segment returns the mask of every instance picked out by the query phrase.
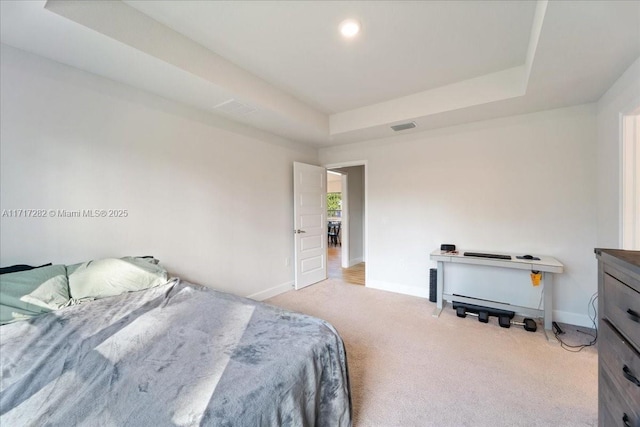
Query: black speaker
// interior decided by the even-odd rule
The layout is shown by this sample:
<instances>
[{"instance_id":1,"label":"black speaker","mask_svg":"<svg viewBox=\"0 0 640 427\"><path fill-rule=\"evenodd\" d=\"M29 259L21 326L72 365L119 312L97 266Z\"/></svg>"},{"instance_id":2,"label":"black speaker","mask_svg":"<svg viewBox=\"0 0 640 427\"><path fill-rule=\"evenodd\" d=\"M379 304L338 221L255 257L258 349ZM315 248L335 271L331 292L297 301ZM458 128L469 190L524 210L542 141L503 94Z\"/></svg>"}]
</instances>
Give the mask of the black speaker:
<instances>
[{"instance_id":1,"label":"black speaker","mask_svg":"<svg viewBox=\"0 0 640 427\"><path fill-rule=\"evenodd\" d=\"M441 244L441 251L455 251L456 249L456 245L452 244Z\"/></svg>"},{"instance_id":2,"label":"black speaker","mask_svg":"<svg viewBox=\"0 0 640 427\"><path fill-rule=\"evenodd\" d=\"M432 302L437 302L437 269L431 267L430 272L430 284L429 301Z\"/></svg>"}]
</instances>

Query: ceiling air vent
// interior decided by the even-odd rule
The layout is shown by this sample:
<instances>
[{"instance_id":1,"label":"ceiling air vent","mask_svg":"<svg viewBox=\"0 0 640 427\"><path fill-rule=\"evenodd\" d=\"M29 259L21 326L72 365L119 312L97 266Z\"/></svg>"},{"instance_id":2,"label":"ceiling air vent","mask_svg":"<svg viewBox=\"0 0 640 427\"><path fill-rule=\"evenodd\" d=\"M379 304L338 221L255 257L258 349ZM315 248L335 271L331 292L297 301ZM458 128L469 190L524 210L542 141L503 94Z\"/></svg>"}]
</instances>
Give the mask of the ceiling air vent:
<instances>
[{"instance_id":1,"label":"ceiling air vent","mask_svg":"<svg viewBox=\"0 0 640 427\"><path fill-rule=\"evenodd\" d=\"M414 122L407 122L409 123L405 123L391 126L392 129L397 132L400 131L414 128L416 127L416 123Z\"/></svg>"},{"instance_id":2,"label":"ceiling air vent","mask_svg":"<svg viewBox=\"0 0 640 427\"><path fill-rule=\"evenodd\" d=\"M214 105L214 109L220 112L235 116L244 116L248 115L257 111L257 108L247 104L239 102L234 99L230 99L215 106Z\"/></svg>"}]
</instances>

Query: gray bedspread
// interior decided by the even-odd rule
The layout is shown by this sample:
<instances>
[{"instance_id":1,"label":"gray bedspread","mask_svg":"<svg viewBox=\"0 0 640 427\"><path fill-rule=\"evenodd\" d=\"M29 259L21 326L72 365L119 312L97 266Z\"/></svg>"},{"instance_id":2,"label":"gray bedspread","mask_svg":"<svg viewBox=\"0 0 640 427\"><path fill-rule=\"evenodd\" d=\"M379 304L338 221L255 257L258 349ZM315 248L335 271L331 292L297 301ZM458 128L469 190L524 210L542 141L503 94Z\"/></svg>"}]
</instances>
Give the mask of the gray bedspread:
<instances>
[{"instance_id":1,"label":"gray bedspread","mask_svg":"<svg viewBox=\"0 0 640 427\"><path fill-rule=\"evenodd\" d=\"M183 282L175 281L159 287L69 307L25 321L0 326L0 423L1 427L54 425L115 426L347 426L352 423L346 357L342 341L332 326L321 320Z\"/></svg>"}]
</instances>

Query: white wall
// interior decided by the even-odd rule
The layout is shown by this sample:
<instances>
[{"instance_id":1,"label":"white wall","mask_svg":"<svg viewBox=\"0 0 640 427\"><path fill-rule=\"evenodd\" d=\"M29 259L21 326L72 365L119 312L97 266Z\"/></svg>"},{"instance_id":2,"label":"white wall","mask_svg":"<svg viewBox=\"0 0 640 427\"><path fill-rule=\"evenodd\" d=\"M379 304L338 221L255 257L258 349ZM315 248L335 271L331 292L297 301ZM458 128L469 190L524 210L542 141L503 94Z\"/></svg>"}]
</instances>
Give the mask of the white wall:
<instances>
[{"instance_id":1,"label":"white wall","mask_svg":"<svg viewBox=\"0 0 640 427\"><path fill-rule=\"evenodd\" d=\"M428 296L428 269L435 266L428 254L442 243L455 243L460 248L552 255L565 264L565 273L556 277L554 319L575 324L588 324L587 305L590 297L596 290L596 263L593 251L596 244L596 107L590 104L580 106L469 124L442 129L320 150L320 164L332 164L360 160L367 160L368 211L367 285L395 291Z\"/></svg>"},{"instance_id":2,"label":"white wall","mask_svg":"<svg viewBox=\"0 0 640 427\"><path fill-rule=\"evenodd\" d=\"M288 287L294 274L284 261L293 254L291 162L297 161L326 164L368 160L369 209L368 281L379 286L426 296L430 251L446 241L467 248L549 254L565 262L566 272L556 278L556 320L585 323L587 301L596 288L593 246L617 246L619 235L619 160L618 115L640 99L640 60L636 61L596 105L588 105L475 123L392 138L320 150L319 160L316 151L151 95L2 45L1 72L0 209L127 209L129 217L117 219L77 218L1 218L0 263L70 263L99 257L138 254L155 254L174 274L233 293L263 297Z\"/></svg>"},{"instance_id":3,"label":"white wall","mask_svg":"<svg viewBox=\"0 0 640 427\"><path fill-rule=\"evenodd\" d=\"M621 159L620 154L621 145L620 134L621 128L620 115L640 107L640 58L638 58L602 97L597 104L597 132L598 208L598 231L597 246L608 248L620 248L620 220L621 196L620 185L621 181L620 170Z\"/></svg>"},{"instance_id":4,"label":"white wall","mask_svg":"<svg viewBox=\"0 0 640 427\"><path fill-rule=\"evenodd\" d=\"M1 218L0 252L2 266L17 263L73 263L106 256L155 255L173 273L192 281L241 295L255 295L259 298L287 288L293 281L293 270L284 261L293 254L292 181L292 161L317 163L316 151L223 120L131 88L3 45L1 51L1 209L123 209L129 212L127 218Z\"/></svg>"},{"instance_id":5,"label":"white wall","mask_svg":"<svg viewBox=\"0 0 640 427\"><path fill-rule=\"evenodd\" d=\"M351 266L364 261L364 223L365 215L364 166L341 167L341 171L347 172L348 198L349 232L349 265Z\"/></svg>"}]
</instances>

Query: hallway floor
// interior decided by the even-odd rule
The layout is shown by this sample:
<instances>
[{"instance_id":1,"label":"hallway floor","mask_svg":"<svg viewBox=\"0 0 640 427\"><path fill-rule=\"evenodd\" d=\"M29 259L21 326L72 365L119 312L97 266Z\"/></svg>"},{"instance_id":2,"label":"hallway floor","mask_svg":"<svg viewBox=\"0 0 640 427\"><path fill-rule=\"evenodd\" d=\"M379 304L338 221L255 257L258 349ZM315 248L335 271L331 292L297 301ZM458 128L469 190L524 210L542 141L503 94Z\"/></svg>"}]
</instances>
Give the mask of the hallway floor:
<instances>
[{"instance_id":1,"label":"hallway floor","mask_svg":"<svg viewBox=\"0 0 640 427\"><path fill-rule=\"evenodd\" d=\"M333 278L340 279L347 283L359 285L365 285L365 263L359 263L349 268L343 269L341 266L341 260L342 246L329 246L328 251L328 277Z\"/></svg>"}]
</instances>

